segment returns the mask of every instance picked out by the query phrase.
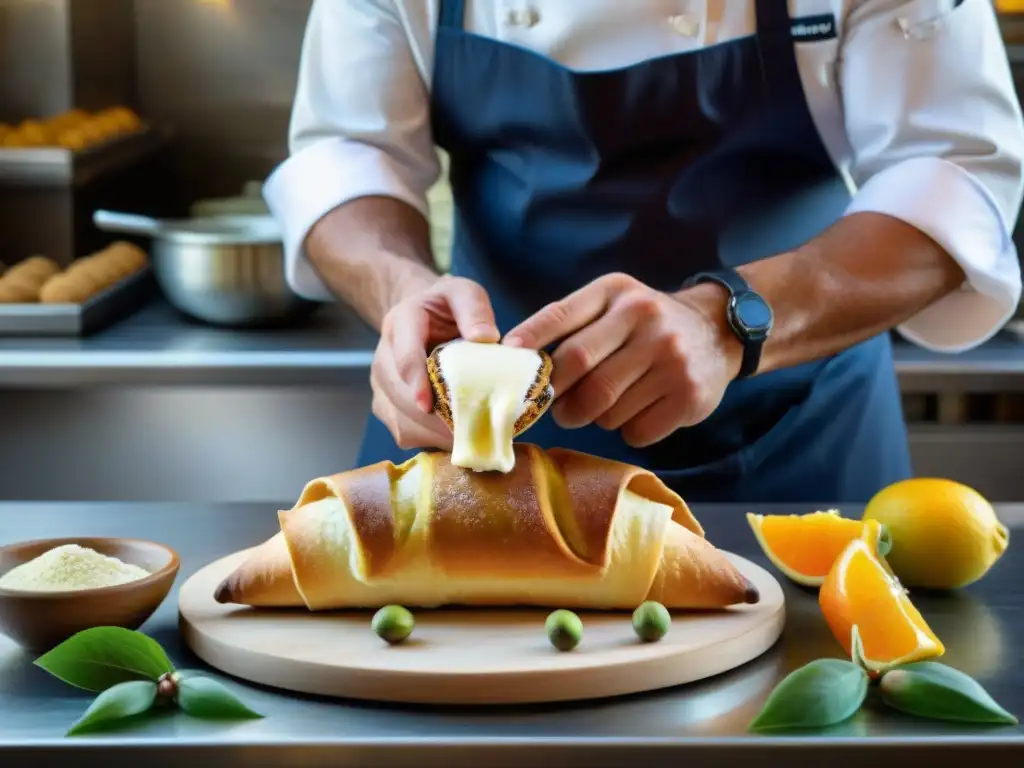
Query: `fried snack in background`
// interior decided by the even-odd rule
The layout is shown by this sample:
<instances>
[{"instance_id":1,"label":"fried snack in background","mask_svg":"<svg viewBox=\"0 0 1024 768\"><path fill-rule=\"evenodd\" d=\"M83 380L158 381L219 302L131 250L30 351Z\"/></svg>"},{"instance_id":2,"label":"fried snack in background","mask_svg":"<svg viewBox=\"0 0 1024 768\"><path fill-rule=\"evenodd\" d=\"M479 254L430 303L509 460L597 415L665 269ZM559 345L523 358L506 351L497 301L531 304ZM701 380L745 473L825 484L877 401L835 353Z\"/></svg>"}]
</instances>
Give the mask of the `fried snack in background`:
<instances>
[{"instance_id":1,"label":"fried snack in background","mask_svg":"<svg viewBox=\"0 0 1024 768\"><path fill-rule=\"evenodd\" d=\"M146 253L133 244L123 241L117 241L101 251L73 262L64 272L50 277L41 288L38 299L43 303L82 303L145 267L149 261Z\"/></svg>"},{"instance_id":2,"label":"fried snack in background","mask_svg":"<svg viewBox=\"0 0 1024 768\"><path fill-rule=\"evenodd\" d=\"M9 268L4 275L4 279L19 276L25 276L43 280L44 283L46 279L61 271L59 265L53 260L45 256L34 255Z\"/></svg>"},{"instance_id":3,"label":"fried snack in background","mask_svg":"<svg viewBox=\"0 0 1024 768\"><path fill-rule=\"evenodd\" d=\"M0 282L0 304L15 304L38 303L38 299L39 291L33 288L32 284L22 281Z\"/></svg>"},{"instance_id":4,"label":"fried snack in background","mask_svg":"<svg viewBox=\"0 0 1024 768\"><path fill-rule=\"evenodd\" d=\"M58 147L74 151L86 149L125 135L137 132L143 128L143 121L133 110L124 106L115 106L95 112L89 112L76 108L45 119L27 119L15 126L0 124L0 147L9 149Z\"/></svg>"},{"instance_id":5,"label":"fried snack in background","mask_svg":"<svg viewBox=\"0 0 1024 768\"><path fill-rule=\"evenodd\" d=\"M0 278L0 303L8 304L13 303L34 303L39 301L41 290L49 280L60 272L60 267L55 261L44 256L32 256L6 270Z\"/></svg>"}]
</instances>

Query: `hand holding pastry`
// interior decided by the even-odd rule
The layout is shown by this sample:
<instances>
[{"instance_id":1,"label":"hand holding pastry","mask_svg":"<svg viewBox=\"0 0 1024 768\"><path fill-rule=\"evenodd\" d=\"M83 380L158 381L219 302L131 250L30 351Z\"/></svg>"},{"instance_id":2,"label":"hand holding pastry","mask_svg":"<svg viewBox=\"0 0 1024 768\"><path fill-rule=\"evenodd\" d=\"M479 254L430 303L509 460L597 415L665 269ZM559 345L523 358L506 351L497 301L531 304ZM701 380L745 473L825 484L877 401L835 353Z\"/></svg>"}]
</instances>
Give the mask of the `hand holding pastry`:
<instances>
[{"instance_id":1,"label":"hand holding pastry","mask_svg":"<svg viewBox=\"0 0 1024 768\"><path fill-rule=\"evenodd\" d=\"M467 279L446 276L425 284L412 284L404 297L394 305L384 318L380 340L373 359L370 380L373 392L372 411L389 430L399 448L450 448L452 436L433 412L433 399L426 367L427 351L437 344L449 341L460 336L481 342L496 342L499 336L489 298L479 285Z\"/></svg>"}]
</instances>

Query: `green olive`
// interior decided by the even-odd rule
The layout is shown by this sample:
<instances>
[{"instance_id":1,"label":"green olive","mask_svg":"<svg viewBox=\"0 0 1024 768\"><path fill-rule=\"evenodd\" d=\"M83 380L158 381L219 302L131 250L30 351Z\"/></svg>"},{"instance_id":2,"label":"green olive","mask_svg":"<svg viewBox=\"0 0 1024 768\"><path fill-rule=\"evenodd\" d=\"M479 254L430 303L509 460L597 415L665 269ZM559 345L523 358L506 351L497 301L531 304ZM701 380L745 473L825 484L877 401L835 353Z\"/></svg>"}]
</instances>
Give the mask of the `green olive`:
<instances>
[{"instance_id":1,"label":"green olive","mask_svg":"<svg viewBox=\"0 0 1024 768\"><path fill-rule=\"evenodd\" d=\"M568 610L560 609L552 612L547 618L545 625L546 632L551 643L555 648L561 651L569 651L576 647L582 639L583 627L582 622L576 614Z\"/></svg>"},{"instance_id":2,"label":"green olive","mask_svg":"<svg viewBox=\"0 0 1024 768\"><path fill-rule=\"evenodd\" d=\"M652 601L648 601L641 604L634 612L632 618L632 623L634 630L641 641L646 642L654 642L660 640L668 632L671 621L671 617L668 611L662 604Z\"/></svg>"},{"instance_id":3,"label":"green olive","mask_svg":"<svg viewBox=\"0 0 1024 768\"><path fill-rule=\"evenodd\" d=\"M409 637L414 627L414 618L411 612L399 605L386 605L376 612L371 621L371 627L378 636L390 644L401 643Z\"/></svg>"}]
</instances>

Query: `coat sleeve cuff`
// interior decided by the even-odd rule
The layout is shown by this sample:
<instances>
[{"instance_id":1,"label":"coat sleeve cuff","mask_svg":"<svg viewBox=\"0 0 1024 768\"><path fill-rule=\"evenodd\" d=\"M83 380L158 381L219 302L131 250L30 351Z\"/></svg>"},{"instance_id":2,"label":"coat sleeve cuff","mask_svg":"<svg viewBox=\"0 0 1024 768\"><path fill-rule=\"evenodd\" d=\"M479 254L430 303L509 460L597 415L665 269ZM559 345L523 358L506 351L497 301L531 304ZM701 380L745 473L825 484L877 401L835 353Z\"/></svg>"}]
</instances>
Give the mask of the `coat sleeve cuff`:
<instances>
[{"instance_id":1,"label":"coat sleeve cuff","mask_svg":"<svg viewBox=\"0 0 1024 768\"><path fill-rule=\"evenodd\" d=\"M873 212L895 217L917 228L942 246L960 264L967 278L959 290L937 301L902 324L897 330L910 341L932 351L954 353L975 347L995 335L1014 314L1021 297L1021 271L1010 228L987 191L962 168L939 158L917 158L902 162L875 175L859 191L846 213Z\"/></svg>"},{"instance_id":2,"label":"coat sleeve cuff","mask_svg":"<svg viewBox=\"0 0 1024 768\"><path fill-rule=\"evenodd\" d=\"M316 301L333 302L334 297L309 261L304 244L310 229L325 215L346 202L362 197L379 195L397 198L427 215L427 204L424 196L417 194L403 175L401 168L382 151L368 144L327 137L296 152L275 169L264 186L264 196L283 233L286 277L289 286L302 297Z\"/></svg>"}]
</instances>

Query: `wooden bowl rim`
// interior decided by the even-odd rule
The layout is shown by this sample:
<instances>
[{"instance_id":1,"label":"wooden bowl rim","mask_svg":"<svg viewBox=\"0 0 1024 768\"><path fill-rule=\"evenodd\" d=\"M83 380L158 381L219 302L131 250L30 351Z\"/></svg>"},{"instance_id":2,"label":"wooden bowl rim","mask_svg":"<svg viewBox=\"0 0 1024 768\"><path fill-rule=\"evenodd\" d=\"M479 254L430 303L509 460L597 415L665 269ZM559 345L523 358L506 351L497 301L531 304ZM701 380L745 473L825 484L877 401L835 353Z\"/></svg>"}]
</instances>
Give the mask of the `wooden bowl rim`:
<instances>
[{"instance_id":1,"label":"wooden bowl rim","mask_svg":"<svg viewBox=\"0 0 1024 768\"><path fill-rule=\"evenodd\" d=\"M45 551L67 544L76 544L83 546L82 542L117 542L130 545L140 545L154 547L167 553L170 559L166 565L143 578L124 584L83 589L52 591L31 591L13 590L0 588L0 600L57 600L72 597L114 596L121 595L155 585L175 576L180 567L180 557L177 551L167 545L152 540L128 537L80 536L76 537L46 538L29 540L0 546L0 556L10 550L28 547L46 545Z\"/></svg>"}]
</instances>

